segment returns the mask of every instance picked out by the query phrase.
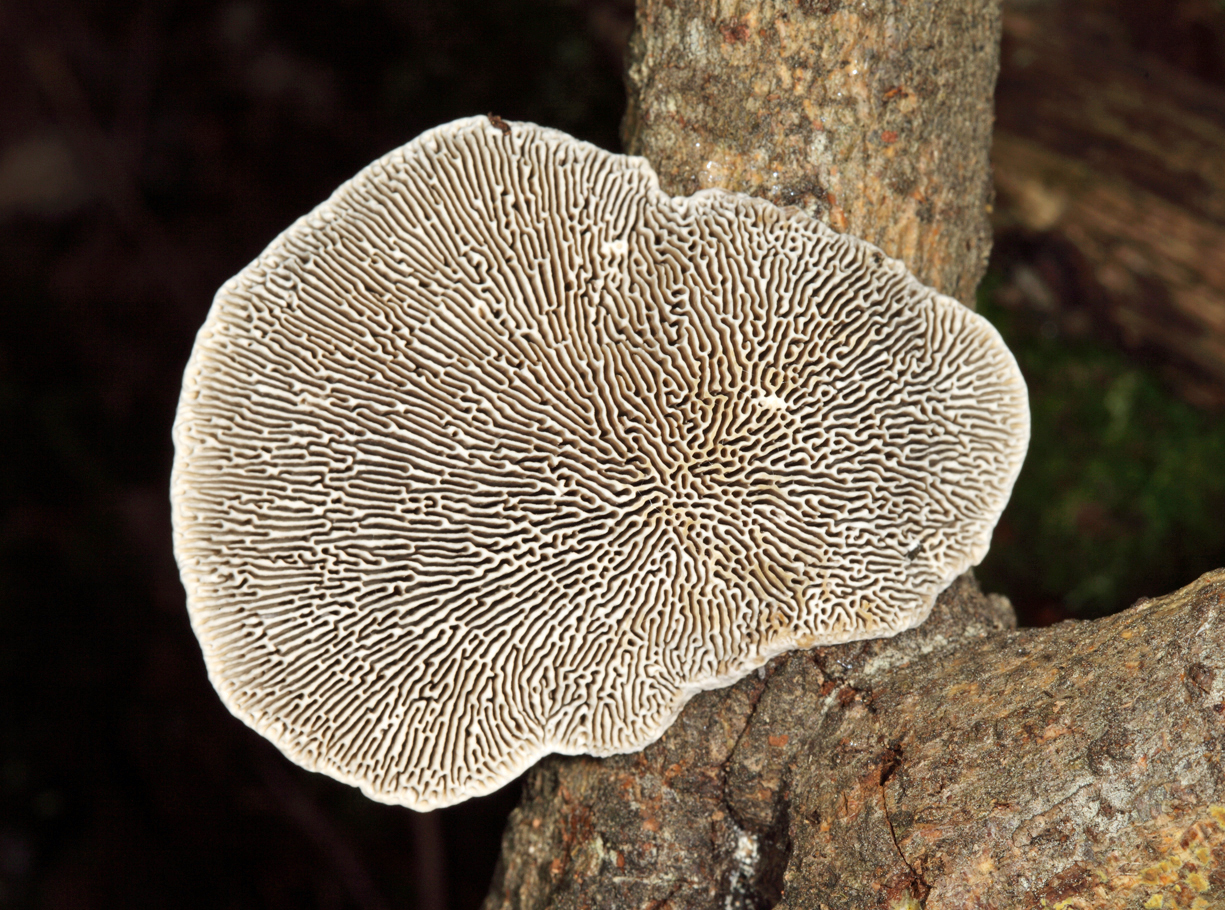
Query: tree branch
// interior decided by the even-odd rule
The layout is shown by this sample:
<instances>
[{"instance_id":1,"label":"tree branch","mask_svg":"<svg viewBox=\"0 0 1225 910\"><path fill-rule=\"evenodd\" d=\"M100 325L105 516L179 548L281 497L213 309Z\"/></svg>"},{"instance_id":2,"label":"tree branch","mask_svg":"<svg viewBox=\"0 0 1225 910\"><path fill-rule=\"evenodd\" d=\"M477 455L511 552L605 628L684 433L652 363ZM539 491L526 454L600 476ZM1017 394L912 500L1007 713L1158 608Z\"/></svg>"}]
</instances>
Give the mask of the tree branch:
<instances>
[{"instance_id":1,"label":"tree branch","mask_svg":"<svg viewBox=\"0 0 1225 910\"><path fill-rule=\"evenodd\" d=\"M660 175L664 190L682 196L710 186L761 196L781 206L796 205L834 227L869 240L903 261L926 283L971 305L990 249L988 156L991 136L992 96L998 65L1000 14L996 0L875 0L848 4L831 0L640 0L628 58L629 103L623 131L626 150L646 156Z\"/></svg>"},{"instance_id":2,"label":"tree branch","mask_svg":"<svg viewBox=\"0 0 1225 910\"><path fill-rule=\"evenodd\" d=\"M522 802L510 820L486 910L532 910L545 907L796 908L1136 907L1225 901L1225 615L1225 570L1181 591L1098 622L1017 631L1006 599L982 594L969 574L942 594L928 622L896 638L786 654L728 689L696 695L664 737L640 753L608 758L552 758L527 774ZM970 303L989 249L987 159L999 29L997 5L969 0L878 0L855 4L816 0L641 0L630 55L626 147L649 158L672 194L719 186L798 206L901 257L925 281Z\"/></svg>"},{"instance_id":3,"label":"tree branch","mask_svg":"<svg viewBox=\"0 0 1225 910\"><path fill-rule=\"evenodd\" d=\"M788 654L727 690L697 695L665 737L641 753L604 759L551 759L529 774L523 802L511 819L487 908L636 907L666 901L671 909L773 906L846 908L1087 907L1141 906L1163 893L1165 906L1217 905L1225 893L1225 569L1170 595L1103 620L1016 631L1005 599L983 596L968 575L943 594L929 622L896 638Z\"/></svg>"}]
</instances>

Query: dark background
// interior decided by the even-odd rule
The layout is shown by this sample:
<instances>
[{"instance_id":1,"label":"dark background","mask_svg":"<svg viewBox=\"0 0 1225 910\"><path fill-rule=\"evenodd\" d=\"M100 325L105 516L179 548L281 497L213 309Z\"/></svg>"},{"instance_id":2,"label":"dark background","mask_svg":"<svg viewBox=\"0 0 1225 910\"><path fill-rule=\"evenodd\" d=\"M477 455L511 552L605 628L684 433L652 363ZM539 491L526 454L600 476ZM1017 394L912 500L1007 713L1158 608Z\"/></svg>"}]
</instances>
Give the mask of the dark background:
<instances>
[{"instance_id":1,"label":"dark background","mask_svg":"<svg viewBox=\"0 0 1225 910\"><path fill-rule=\"evenodd\" d=\"M207 683L172 560L167 497L171 423L183 366L216 287L254 257L276 234L369 161L439 122L484 112L548 124L615 151L622 106L621 55L633 8L622 0L145 0L28 0L0 5L0 823L0 908L474 908L485 892L515 788L426 816L369 802L349 788L293 767L224 710ZM982 305L1015 345L1038 401L1034 451L984 576L1033 622L1120 610L1138 596L1160 594L1225 561L1225 494L1210 479L1225 477L1225 440L1218 416L1183 403L1163 386L1158 366L1124 354L1108 335L1068 334L1016 299L1017 265L1051 251L1015 237L1000 247ZM1129 22L1142 52L1160 54L1221 85L1223 30L1209 3L1200 31L1174 24L1161 3ZM1189 447L1200 461L1192 477L1150 490L1155 465L1178 475ZM1140 495L1156 503L1130 518ZM1085 596L1062 595L1096 578Z\"/></svg>"}]
</instances>

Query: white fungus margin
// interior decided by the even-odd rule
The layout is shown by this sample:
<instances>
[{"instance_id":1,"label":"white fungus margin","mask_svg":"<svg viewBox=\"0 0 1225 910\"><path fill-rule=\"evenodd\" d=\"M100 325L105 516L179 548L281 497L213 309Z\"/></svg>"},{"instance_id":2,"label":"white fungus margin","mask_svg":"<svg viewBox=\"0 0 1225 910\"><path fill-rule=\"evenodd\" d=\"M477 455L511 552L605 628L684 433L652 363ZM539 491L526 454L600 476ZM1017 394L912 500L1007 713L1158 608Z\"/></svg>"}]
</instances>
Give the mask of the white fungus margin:
<instances>
[{"instance_id":1,"label":"white fungus margin","mask_svg":"<svg viewBox=\"0 0 1225 910\"><path fill-rule=\"evenodd\" d=\"M1014 359L986 320L921 284L873 246L756 199L717 191L672 199L644 159L608 153L556 131L516 122L506 135L482 117L441 125L368 166L219 290L188 365L174 429L173 513L176 554L211 679L228 707L298 763L359 787L374 799L428 810L498 789L548 752L610 754L640 749L659 737L693 693L729 684L784 650L894 634L922 622L942 588L984 556L1027 449L1029 422L1026 389Z\"/></svg>"}]
</instances>

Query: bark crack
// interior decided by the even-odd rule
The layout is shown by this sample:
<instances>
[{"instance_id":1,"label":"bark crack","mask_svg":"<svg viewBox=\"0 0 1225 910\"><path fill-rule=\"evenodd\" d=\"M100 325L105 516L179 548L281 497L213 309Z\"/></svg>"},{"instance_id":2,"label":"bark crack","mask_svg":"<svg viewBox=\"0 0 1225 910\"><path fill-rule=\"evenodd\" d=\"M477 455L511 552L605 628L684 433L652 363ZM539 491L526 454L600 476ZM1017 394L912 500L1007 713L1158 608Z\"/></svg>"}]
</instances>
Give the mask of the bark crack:
<instances>
[{"instance_id":1,"label":"bark crack","mask_svg":"<svg viewBox=\"0 0 1225 910\"><path fill-rule=\"evenodd\" d=\"M900 845L889 810L886 788L886 784L894 775L902 763L903 755L900 745L893 745L886 750L880 767L879 782L882 810L891 840L898 855L912 877L910 884L920 908L926 908L926 900L931 888L922 875L907 858Z\"/></svg>"},{"instance_id":2,"label":"bark crack","mask_svg":"<svg viewBox=\"0 0 1225 910\"><path fill-rule=\"evenodd\" d=\"M749 830L732 806L728 793L728 780L731 765L736 755L738 749L746 734L763 695L770 684L770 677L766 677L750 696L750 703L740 730L721 767L720 798L724 808L735 824L742 830Z\"/></svg>"}]
</instances>

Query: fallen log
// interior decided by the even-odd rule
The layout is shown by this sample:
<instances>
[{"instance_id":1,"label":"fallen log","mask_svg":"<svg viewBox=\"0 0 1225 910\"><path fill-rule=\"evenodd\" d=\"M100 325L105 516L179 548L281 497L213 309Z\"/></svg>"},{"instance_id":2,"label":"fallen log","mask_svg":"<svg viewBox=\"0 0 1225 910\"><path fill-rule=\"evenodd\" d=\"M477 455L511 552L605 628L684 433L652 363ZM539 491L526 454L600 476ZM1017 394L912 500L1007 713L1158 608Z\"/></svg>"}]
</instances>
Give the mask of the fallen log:
<instances>
[{"instance_id":1,"label":"fallen log","mask_svg":"<svg viewBox=\"0 0 1225 910\"><path fill-rule=\"evenodd\" d=\"M968 575L941 596L931 620L893 640L866 642L785 655L728 690L697 695L662 739L640 753L604 759L551 759L528 775L523 802L512 814L487 908L592 907L746 908L755 907L867 908L1218 907L1225 903L1225 572L1221 569L1172 594L1101 620L1016 631L1006 599L983 595Z\"/></svg>"},{"instance_id":2,"label":"fallen log","mask_svg":"<svg viewBox=\"0 0 1225 910\"><path fill-rule=\"evenodd\" d=\"M1010 10L1006 16L992 160L997 191L996 230L1006 245L1016 240L1030 248L1041 247L1043 290L1028 294L1029 302L1050 309L1057 320L1076 322L1081 314L1128 349L1155 362L1187 400L1204 407L1225 407L1225 92L1157 58L1136 53L1122 21L1105 5L1049 3Z\"/></svg>"},{"instance_id":3,"label":"fallen log","mask_svg":"<svg viewBox=\"0 0 1225 910\"><path fill-rule=\"evenodd\" d=\"M662 738L642 752L608 758L551 758L526 774L523 801L510 820L485 910L554 907L731 908L1206 907L1225 903L1225 719L1225 570L1206 576L1182 591L1096 622L1017 631L1006 599L983 595L968 575L943 594L925 625L895 638L783 655L733 687L696 696ZM987 153L999 10L972 0L710 4L689 0L642 0L630 53L626 147L651 159L667 191L686 194L713 184L795 206L877 243L939 289L970 303L989 249Z\"/></svg>"}]
</instances>

